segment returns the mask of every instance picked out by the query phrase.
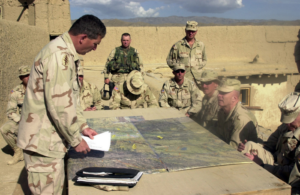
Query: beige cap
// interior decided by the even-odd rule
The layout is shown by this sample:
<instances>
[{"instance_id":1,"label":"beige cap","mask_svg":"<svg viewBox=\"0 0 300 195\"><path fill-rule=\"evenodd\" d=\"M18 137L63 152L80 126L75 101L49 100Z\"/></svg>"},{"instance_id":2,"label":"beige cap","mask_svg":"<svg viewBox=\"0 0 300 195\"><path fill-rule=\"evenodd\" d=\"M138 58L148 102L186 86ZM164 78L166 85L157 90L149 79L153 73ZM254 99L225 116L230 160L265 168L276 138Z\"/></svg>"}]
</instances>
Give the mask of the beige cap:
<instances>
[{"instance_id":1,"label":"beige cap","mask_svg":"<svg viewBox=\"0 0 300 195\"><path fill-rule=\"evenodd\" d=\"M300 93L296 92L292 92L283 98L283 99L278 105L278 106L281 111L281 122L286 124L291 123L295 120L300 112Z\"/></svg>"},{"instance_id":2,"label":"beige cap","mask_svg":"<svg viewBox=\"0 0 300 195\"><path fill-rule=\"evenodd\" d=\"M30 68L28 66L24 65L24 66L19 67L18 72L19 72L19 76L29 75L30 73Z\"/></svg>"},{"instance_id":3,"label":"beige cap","mask_svg":"<svg viewBox=\"0 0 300 195\"><path fill-rule=\"evenodd\" d=\"M218 75L218 73L213 70L204 70L201 75L201 78L199 80L202 82L206 82L215 81L219 82Z\"/></svg>"},{"instance_id":4,"label":"beige cap","mask_svg":"<svg viewBox=\"0 0 300 195\"><path fill-rule=\"evenodd\" d=\"M126 84L127 88L132 94L139 95L147 88L147 83L146 85L142 76L141 72L137 71L138 70L133 70L128 76L126 80Z\"/></svg>"},{"instance_id":5,"label":"beige cap","mask_svg":"<svg viewBox=\"0 0 300 195\"><path fill-rule=\"evenodd\" d=\"M175 71L180 69L185 70L185 65L183 64L176 64L173 68L174 72Z\"/></svg>"},{"instance_id":6,"label":"beige cap","mask_svg":"<svg viewBox=\"0 0 300 195\"><path fill-rule=\"evenodd\" d=\"M84 76L83 67L80 66L78 69L78 75L80 76Z\"/></svg>"},{"instance_id":7,"label":"beige cap","mask_svg":"<svg viewBox=\"0 0 300 195\"><path fill-rule=\"evenodd\" d=\"M241 83L239 80L235 79L227 79L223 81L219 87L219 89L218 90L222 92L226 92L224 93L230 92L236 90L236 91L240 91L240 87Z\"/></svg>"},{"instance_id":8,"label":"beige cap","mask_svg":"<svg viewBox=\"0 0 300 195\"><path fill-rule=\"evenodd\" d=\"M195 31L197 31L197 27L198 23L195 21L187 21L186 26L186 30Z\"/></svg>"}]
</instances>

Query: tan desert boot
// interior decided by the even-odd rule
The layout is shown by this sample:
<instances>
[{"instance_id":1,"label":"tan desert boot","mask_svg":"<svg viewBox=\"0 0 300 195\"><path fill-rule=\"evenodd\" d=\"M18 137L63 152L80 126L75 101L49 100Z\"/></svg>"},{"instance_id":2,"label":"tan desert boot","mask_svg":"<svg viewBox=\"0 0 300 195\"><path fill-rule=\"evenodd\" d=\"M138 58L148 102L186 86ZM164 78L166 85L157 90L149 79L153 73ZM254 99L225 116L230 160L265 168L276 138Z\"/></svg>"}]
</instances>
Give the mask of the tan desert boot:
<instances>
[{"instance_id":1,"label":"tan desert boot","mask_svg":"<svg viewBox=\"0 0 300 195\"><path fill-rule=\"evenodd\" d=\"M9 161L7 163L8 165L12 165L15 164L20 161L24 160L23 151L21 148L16 147L12 149L14 149L14 154L13 158Z\"/></svg>"}]
</instances>

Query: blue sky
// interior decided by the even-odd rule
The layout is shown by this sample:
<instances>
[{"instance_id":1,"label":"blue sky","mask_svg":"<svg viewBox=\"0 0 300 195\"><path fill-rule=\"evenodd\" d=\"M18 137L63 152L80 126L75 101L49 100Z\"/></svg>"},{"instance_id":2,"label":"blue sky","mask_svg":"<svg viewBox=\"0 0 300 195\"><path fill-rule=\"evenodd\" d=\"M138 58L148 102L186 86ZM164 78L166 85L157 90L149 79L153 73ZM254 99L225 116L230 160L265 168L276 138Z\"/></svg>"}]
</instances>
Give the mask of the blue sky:
<instances>
[{"instance_id":1,"label":"blue sky","mask_svg":"<svg viewBox=\"0 0 300 195\"><path fill-rule=\"evenodd\" d=\"M70 0L71 19L75 19L85 14L93 14L97 16L101 19L123 19L139 17L165 17L174 15L179 16L202 16L226 18L239 19L266 19L289 20L300 20L300 0L159 0L155 1L139 0Z\"/></svg>"}]
</instances>

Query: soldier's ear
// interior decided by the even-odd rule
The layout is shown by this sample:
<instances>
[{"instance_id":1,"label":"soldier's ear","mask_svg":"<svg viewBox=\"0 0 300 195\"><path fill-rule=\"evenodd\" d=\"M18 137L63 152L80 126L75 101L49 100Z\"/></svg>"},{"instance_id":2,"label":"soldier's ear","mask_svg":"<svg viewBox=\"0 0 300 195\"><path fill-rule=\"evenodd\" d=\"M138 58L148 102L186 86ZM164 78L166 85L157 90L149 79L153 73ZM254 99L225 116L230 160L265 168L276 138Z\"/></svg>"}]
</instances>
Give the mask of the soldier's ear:
<instances>
[{"instance_id":1,"label":"soldier's ear","mask_svg":"<svg viewBox=\"0 0 300 195\"><path fill-rule=\"evenodd\" d=\"M82 34L78 35L79 37L79 42L80 44L84 43L84 41L88 38L87 35L88 34Z\"/></svg>"}]
</instances>

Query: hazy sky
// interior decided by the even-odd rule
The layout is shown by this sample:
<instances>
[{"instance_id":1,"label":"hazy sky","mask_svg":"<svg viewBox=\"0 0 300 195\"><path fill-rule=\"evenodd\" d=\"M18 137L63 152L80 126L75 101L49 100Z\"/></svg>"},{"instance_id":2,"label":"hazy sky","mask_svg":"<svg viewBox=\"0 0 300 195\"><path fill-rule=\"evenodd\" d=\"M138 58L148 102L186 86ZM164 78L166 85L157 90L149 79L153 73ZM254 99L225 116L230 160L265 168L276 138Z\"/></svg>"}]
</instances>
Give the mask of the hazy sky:
<instances>
[{"instance_id":1,"label":"hazy sky","mask_svg":"<svg viewBox=\"0 0 300 195\"><path fill-rule=\"evenodd\" d=\"M71 7L71 19L76 19L85 14L93 14L97 16L101 19L114 19L112 18L122 19L138 17L165 17L174 15L179 16L203 16L227 18L238 19L266 19L289 20L300 20L300 0L159 0L155 1L139 0L70 0Z\"/></svg>"}]
</instances>

